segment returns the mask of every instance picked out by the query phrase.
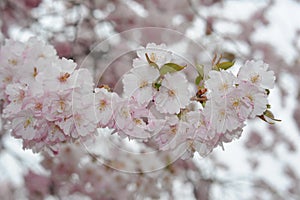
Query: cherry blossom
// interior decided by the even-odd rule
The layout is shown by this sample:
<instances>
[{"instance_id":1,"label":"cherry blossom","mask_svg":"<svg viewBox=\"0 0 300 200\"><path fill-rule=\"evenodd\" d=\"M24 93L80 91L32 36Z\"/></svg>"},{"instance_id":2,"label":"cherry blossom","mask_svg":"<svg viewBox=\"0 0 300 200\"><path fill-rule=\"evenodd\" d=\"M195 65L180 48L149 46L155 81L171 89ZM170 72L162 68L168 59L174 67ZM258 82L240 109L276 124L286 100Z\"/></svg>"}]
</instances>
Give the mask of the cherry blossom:
<instances>
[{"instance_id":1,"label":"cherry blossom","mask_svg":"<svg viewBox=\"0 0 300 200\"><path fill-rule=\"evenodd\" d=\"M83 92L84 81L91 83L88 73L77 83L74 74L67 79L75 82L73 89L65 91L49 91L48 81L53 83L57 80L47 79L46 71L56 67L55 60L56 53L52 47L40 41L31 44L7 40L0 54L0 106L6 110L5 119L1 119L1 123L8 125L20 112L19 108L30 111L35 118L40 119L46 116L44 134L31 140L23 140L23 147L31 149L35 152L47 151L45 154L40 154L44 159L42 163L47 172L37 179L31 170L25 182L26 194L14 197L10 193L23 193L25 187L17 188L1 186L0 199L24 199L26 195L30 199L130 199L143 198L156 199L163 198L176 199L178 181L183 183L179 191L186 191L187 185L193 199L218 198L214 194L219 193L218 187L229 196L251 199L268 198L276 199L295 198L299 196L297 172L292 164L281 156L281 150L287 150L289 157L297 151L291 130L286 138L281 132L282 126L270 127L272 134L253 132L243 133L243 128L247 123L246 119L262 116L271 108L267 100L274 97L272 90L270 97L268 89L272 81L266 81L268 86L263 86L254 79L261 79L262 72L258 77L254 70L252 77L247 73L251 69L244 67L244 76L233 74L238 79L221 100L227 100L226 107L220 103L215 105L228 108L228 113L242 121L236 129L220 133L214 130L215 123L211 119L210 105L213 101L212 95L221 96L218 90L205 88L209 79L208 72L212 70L209 56L188 43L185 57L204 65L204 79L195 86L192 79L197 74L188 66L184 71L190 83L199 93L194 92L191 102L177 114L160 113L152 101L139 106L150 110L148 118L141 117L144 123L142 127L154 134L167 127L165 123L171 117L183 123L188 122L191 126L186 131L187 136L178 141L166 138L173 142L170 151L176 151L178 145L188 150L181 158L191 158L196 152L205 157L218 145L237 139L243 134L243 140L233 144L242 145L246 139L246 156L239 160L246 163L252 174L251 179L244 178L252 187L249 191L238 194L230 187L223 187L239 178L236 169L233 176L223 179L219 172L231 168L235 162L230 162L225 155L228 151L215 154L205 159L205 164L210 163L208 169L196 171L190 167L197 158L184 161L179 160L179 165L169 165L155 176L151 173L125 176L95 162L96 157L77 151L81 148L72 144L76 139L64 132L56 123L72 118L72 90L85 94L92 92L91 86ZM190 1L171 1L167 3L163 0L147 1L136 0L132 1L58 1L54 4L39 0L6 0L1 3L0 41L4 41L4 37L23 39L27 37L27 33L40 36L51 43L55 43L55 47L59 55L74 59L79 65L96 43L112 33L117 33L137 26L140 30L122 40L111 42L120 46L147 44L147 42L155 42L168 52L167 46L158 44L165 42L179 49L185 46L183 41L177 46L178 38L156 31L150 31L144 26L171 28L194 38L197 43L203 44L212 56L215 52L223 55L224 61L229 58L225 54L232 54L237 63L244 59L259 58L270 64L270 69L276 71L277 81L275 95L278 90L282 93L281 97L272 99L272 103L277 100L283 103L283 110L290 105L291 94L297 103L297 86L299 82L299 34L289 26L279 23L278 6L281 13L291 4L297 7L294 1L285 2L283 7L280 0L265 2L246 11L250 15L246 19L230 9L235 4L241 12L239 5L228 1L212 0ZM272 157L283 164L279 171L274 168L273 172L280 172L282 183L290 182L279 188L266 178L251 172L260 171L265 164L259 154L267 155L269 164ZM126 61L115 62L116 69L109 69L101 81L112 86L132 65L132 59L130 55ZM102 66L107 56L113 56L113 45L109 44L99 56L90 56L91 69L95 70L92 75L98 78L97 70ZM110 113L117 113L113 109L97 113L95 108L98 127L116 128L114 119L110 117ZM272 32L288 30L291 41L282 41L283 37L277 37L278 41L273 41L269 34L265 39L260 35L265 29L265 24L269 27L281 27ZM44 26L44 18L63 18L61 29ZM20 85L26 89L25 98L16 105L11 100L18 97L13 94ZM134 62L139 66L150 66L144 52ZM2 141L12 130L0 132L0 150L5 151ZM299 125L299 109L295 109L293 119L285 120ZM122 165L127 162L119 162L120 154L112 154L111 163ZM129 96L111 92L107 95L120 96L115 101L114 105ZM143 161L144 166L156 162L156 158ZM54 153L60 153L54 157L47 157L48 148ZM130 111L132 117L140 108L131 107ZM97 99L105 100L110 98L99 93ZM221 46L214 40L215 36L222 39ZM57 45L57 40L63 44L69 44L68 48ZM152 56L156 51L147 51L148 58ZM59 109L58 96L64 100ZM173 59L167 62L185 65ZM161 79L152 90L156 93ZM23 53L24 45L31 51ZM110 33L102 29L102 25L109 29ZM277 45L277 42L284 42L284 47ZM236 189L244 188L244 184L240 184ZM158 69L166 63L158 63ZM39 54L47 48L47 53ZM23 61L28 66L23 69ZM289 76L289 84L284 80ZM273 22L273 13L277 16ZM129 156L123 160L131 160ZM5 55L10 55L9 61ZM146 144L152 147L152 142ZM59 112L53 111L58 107ZM217 77L215 84L219 84ZM21 166L26 166L22 161ZM56 84L52 88L58 88ZM98 104L96 108L102 107Z\"/></svg>"},{"instance_id":2,"label":"cherry blossom","mask_svg":"<svg viewBox=\"0 0 300 200\"><path fill-rule=\"evenodd\" d=\"M96 136L97 128L109 128L123 138L134 139L143 142L154 140L160 151L184 151L181 157L185 159L193 156L196 151L204 156L213 150L216 146L240 137L246 120L258 116L263 118L265 114L272 117L268 110L267 88L272 88L275 80L273 71L268 71L267 65L260 61L247 61L240 69L236 76L221 63L214 63L207 75L197 77L203 79L197 82L198 86L186 78L185 69L187 65L170 51L165 44L158 45L151 43L137 50L137 58L133 60L132 67L122 78L123 88L123 93L117 94L106 85L94 88L93 78L88 70L84 68L77 69L75 62L57 56L52 46L31 38L26 44L10 41L1 49L5 70L1 73L2 81L4 107L2 117L8 120L6 127L11 129L12 135L23 140L23 147L32 149L36 152L47 150L55 154L59 152L60 145L65 142L84 141ZM203 74L204 68L198 68L198 74ZM249 77L246 71L247 67L251 68ZM44 48L38 49L39 44ZM250 74L256 73L255 77Z\"/></svg>"},{"instance_id":3,"label":"cherry blossom","mask_svg":"<svg viewBox=\"0 0 300 200\"><path fill-rule=\"evenodd\" d=\"M115 122L115 127L117 130L120 136L138 139L141 140L146 140L150 137L150 133L147 129L147 125L145 121L148 117L149 116L148 111L146 108L139 106L135 100L122 100L116 103L118 104L113 106L115 111L113 118Z\"/></svg>"},{"instance_id":4,"label":"cherry blossom","mask_svg":"<svg viewBox=\"0 0 300 200\"><path fill-rule=\"evenodd\" d=\"M93 96L91 92L91 94L83 95L82 94L78 95L75 93L73 93L72 112L72 116L68 118L61 121L57 121L56 124L63 130L66 135L69 135L73 138L86 137L84 136L96 134L95 133L97 127L96 124L96 119L94 115L93 114L94 110L93 101ZM82 97L85 100L81 100Z\"/></svg>"},{"instance_id":5,"label":"cherry blossom","mask_svg":"<svg viewBox=\"0 0 300 200\"><path fill-rule=\"evenodd\" d=\"M160 68L163 64L171 62L172 58L172 54L171 51L167 50L167 48L165 44L156 45L155 43L148 43L145 49L143 46L141 49L137 50L137 54L138 58L134 59L133 62L133 67L139 67L144 65L148 66L149 64L149 60L154 63L156 63Z\"/></svg>"},{"instance_id":6,"label":"cherry blossom","mask_svg":"<svg viewBox=\"0 0 300 200\"><path fill-rule=\"evenodd\" d=\"M248 105L251 109L250 118L254 118L256 116L262 115L263 113L267 108L268 101L267 97L268 97L266 92L263 88L257 87L248 82L241 82L239 83L239 87L243 92L243 102Z\"/></svg>"},{"instance_id":7,"label":"cherry blossom","mask_svg":"<svg viewBox=\"0 0 300 200\"><path fill-rule=\"evenodd\" d=\"M10 102L3 111L3 116L6 117L12 116L17 113L21 111L22 109L24 99L27 95L26 94L28 91L28 87L25 86L27 85L17 83L15 84L11 84L7 86L5 92L8 97L8 101Z\"/></svg>"},{"instance_id":8,"label":"cherry blossom","mask_svg":"<svg viewBox=\"0 0 300 200\"><path fill-rule=\"evenodd\" d=\"M138 103L142 104L149 103L149 101L153 100L154 96L156 92L152 85L158 79L159 75L159 71L153 67L149 67L147 64L146 66L136 67L131 70L128 74L124 75L123 81L124 89L124 94L127 96L133 96L136 100Z\"/></svg>"},{"instance_id":9,"label":"cherry blossom","mask_svg":"<svg viewBox=\"0 0 300 200\"><path fill-rule=\"evenodd\" d=\"M183 124L177 117L174 116L167 119L165 124L163 128L160 132L156 137L156 139L159 145L159 148L162 150L170 150L170 149L174 150L179 144L184 142L185 140L185 135L186 131L185 128L187 128L187 124Z\"/></svg>"},{"instance_id":10,"label":"cherry blossom","mask_svg":"<svg viewBox=\"0 0 300 200\"><path fill-rule=\"evenodd\" d=\"M88 135L93 134L97 128L95 118L91 114L94 110L92 102L93 81L89 72L85 69L75 69L76 65L73 61L64 58L59 59L53 47L44 43L36 39L32 38L25 44L8 40L5 46L1 50L1 60L6 70L1 71L2 85L4 92L1 97L5 106L2 117L8 120L7 127L12 130L12 135L18 138L23 138L23 148L31 148L35 151L40 151L47 148L57 153L59 144L67 141L71 142L73 139L84 138ZM75 101L83 96L85 101L77 101Z\"/></svg>"},{"instance_id":11,"label":"cherry blossom","mask_svg":"<svg viewBox=\"0 0 300 200\"><path fill-rule=\"evenodd\" d=\"M189 91L189 85L186 78L183 74L179 73L176 73L172 74L166 74L161 84L161 86L158 93L156 94L155 99L155 104L158 110L163 113L168 113L170 114L179 113L180 109L185 107L186 106L190 103L190 97L192 96Z\"/></svg>"},{"instance_id":12,"label":"cherry blossom","mask_svg":"<svg viewBox=\"0 0 300 200\"><path fill-rule=\"evenodd\" d=\"M209 78L205 83L206 88L212 91L211 94L213 96L225 95L233 89L234 89L234 84L237 83L237 80L235 76L231 73L227 71L223 70L219 71L210 71L208 75L209 77Z\"/></svg>"},{"instance_id":13,"label":"cherry blossom","mask_svg":"<svg viewBox=\"0 0 300 200\"><path fill-rule=\"evenodd\" d=\"M274 86L275 79L274 72L272 71L267 71L268 69L268 64L267 64L262 61L256 61L252 60L250 61L246 61L246 63L241 67L239 72L238 75L239 80L245 80L251 82L251 83L266 89L272 89Z\"/></svg>"},{"instance_id":14,"label":"cherry blossom","mask_svg":"<svg viewBox=\"0 0 300 200\"><path fill-rule=\"evenodd\" d=\"M62 58L61 60L57 60L55 64L52 60L52 66L51 66L45 70L44 74L47 74L47 76L43 75L43 83L45 87L49 87L49 90L56 91L62 90L63 91L67 89L72 88L75 82L75 77L73 73L74 69L75 69L76 65L73 61Z\"/></svg>"},{"instance_id":15,"label":"cherry blossom","mask_svg":"<svg viewBox=\"0 0 300 200\"><path fill-rule=\"evenodd\" d=\"M17 137L22 138L26 140L31 140L35 138L37 133L41 133L44 131L41 131L43 123L41 121L34 117L33 113L30 111L20 111L14 118L11 123L12 133L14 135Z\"/></svg>"},{"instance_id":16,"label":"cherry blossom","mask_svg":"<svg viewBox=\"0 0 300 200\"><path fill-rule=\"evenodd\" d=\"M107 89L103 88L97 88L95 89L94 100L94 108L96 119L97 119L98 127L102 127L103 128L108 127L112 127L114 123L112 122L112 118L114 114L114 108L115 102L119 102L119 98L120 98L117 94L113 92L109 92Z\"/></svg>"}]
</instances>

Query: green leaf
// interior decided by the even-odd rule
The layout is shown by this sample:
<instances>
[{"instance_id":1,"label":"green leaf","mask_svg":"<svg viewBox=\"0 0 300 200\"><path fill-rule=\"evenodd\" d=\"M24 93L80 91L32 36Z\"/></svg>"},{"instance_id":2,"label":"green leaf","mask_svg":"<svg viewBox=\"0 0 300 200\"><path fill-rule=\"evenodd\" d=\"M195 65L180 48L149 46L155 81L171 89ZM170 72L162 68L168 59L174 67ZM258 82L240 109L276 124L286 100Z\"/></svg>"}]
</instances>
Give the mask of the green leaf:
<instances>
[{"instance_id":1,"label":"green leaf","mask_svg":"<svg viewBox=\"0 0 300 200\"><path fill-rule=\"evenodd\" d=\"M282 120L276 119L275 118L273 114L270 110L266 110L263 114L263 115L258 116L259 118L266 122L270 124L274 124L273 120L274 121L280 122ZM269 120L271 119L272 121Z\"/></svg>"},{"instance_id":2,"label":"green leaf","mask_svg":"<svg viewBox=\"0 0 300 200\"><path fill-rule=\"evenodd\" d=\"M183 66L173 63L167 63L165 64L161 67L159 71L160 71L160 73L162 76L168 73L173 73L181 70L185 68L187 66Z\"/></svg>"},{"instance_id":3,"label":"green leaf","mask_svg":"<svg viewBox=\"0 0 300 200\"><path fill-rule=\"evenodd\" d=\"M222 55L223 58L229 61L233 61L235 58L235 54L234 54L230 52L223 52Z\"/></svg>"},{"instance_id":4,"label":"green leaf","mask_svg":"<svg viewBox=\"0 0 300 200\"><path fill-rule=\"evenodd\" d=\"M196 69L198 73L200 76L204 77L204 66L200 64L196 64Z\"/></svg>"},{"instance_id":5,"label":"green leaf","mask_svg":"<svg viewBox=\"0 0 300 200\"><path fill-rule=\"evenodd\" d=\"M202 78L200 75L196 77L195 82L196 85L200 85L198 84L203 80L203 76Z\"/></svg>"},{"instance_id":6,"label":"green leaf","mask_svg":"<svg viewBox=\"0 0 300 200\"><path fill-rule=\"evenodd\" d=\"M275 121L281 122L280 121L282 120L276 119L275 119L274 115L270 110L266 110L264 113L264 117L265 116Z\"/></svg>"},{"instance_id":7,"label":"green leaf","mask_svg":"<svg viewBox=\"0 0 300 200\"><path fill-rule=\"evenodd\" d=\"M196 64L196 69L198 73L198 75L195 80L195 84L198 85L199 85L199 84L204 78L204 66L200 64Z\"/></svg>"},{"instance_id":8,"label":"green leaf","mask_svg":"<svg viewBox=\"0 0 300 200\"><path fill-rule=\"evenodd\" d=\"M226 61L228 62L224 62L216 64L216 68L218 69L222 69L226 70L233 66L234 65L234 61L232 62Z\"/></svg>"},{"instance_id":9,"label":"green leaf","mask_svg":"<svg viewBox=\"0 0 300 200\"><path fill-rule=\"evenodd\" d=\"M268 123L269 124L276 124L273 122L271 122L266 119L264 115L257 116L260 118L260 119Z\"/></svg>"}]
</instances>

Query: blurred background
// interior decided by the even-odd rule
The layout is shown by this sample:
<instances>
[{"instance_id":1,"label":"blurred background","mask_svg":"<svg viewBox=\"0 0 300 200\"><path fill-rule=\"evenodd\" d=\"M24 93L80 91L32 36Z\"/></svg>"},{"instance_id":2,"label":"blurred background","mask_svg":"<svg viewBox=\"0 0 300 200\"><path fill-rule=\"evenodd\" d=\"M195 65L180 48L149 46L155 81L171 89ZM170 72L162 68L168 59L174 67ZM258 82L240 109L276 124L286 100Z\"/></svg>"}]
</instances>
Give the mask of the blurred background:
<instances>
[{"instance_id":1,"label":"blurred background","mask_svg":"<svg viewBox=\"0 0 300 200\"><path fill-rule=\"evenodd\" d=\"M45 154L34 154L29 150L23 150L21 142L11 137L9 131L5 130L1 120L0 145L0 199L6 200L17 199L186 199L221 200L250 199L295 200L300 199L300 103L300 0L184 0L178 1L143 0L0 0L0 44L4 44L6 37L25 42L33 36L49 42L55 47L59 56L74 59L78 66L89 68L94 75L98 84L107 84L119 92L118 79L130 69L132 60L135 56L134 49L149 42L165 43L178 51L185 58L193 63L209 64L214 54L221 54L228 60L235 60L238 66L248 59L263 59L276 74L276 87L271 91L269 99L272 106L271 110L282 122L270 125L258 119L249 121L240 139L225 145L225 150L219 147L205 158L195 155L193 159L185 161L179 160L166 168L152 174L127 174L109 169L96 163L90 153L75 145L65 145L65 153L70 160L65 161L63 156L51 157ZM193 73L188 71L188 76L193 77ZM119 159L113 157L111 161Z\"/></svg>"}]
</instances>

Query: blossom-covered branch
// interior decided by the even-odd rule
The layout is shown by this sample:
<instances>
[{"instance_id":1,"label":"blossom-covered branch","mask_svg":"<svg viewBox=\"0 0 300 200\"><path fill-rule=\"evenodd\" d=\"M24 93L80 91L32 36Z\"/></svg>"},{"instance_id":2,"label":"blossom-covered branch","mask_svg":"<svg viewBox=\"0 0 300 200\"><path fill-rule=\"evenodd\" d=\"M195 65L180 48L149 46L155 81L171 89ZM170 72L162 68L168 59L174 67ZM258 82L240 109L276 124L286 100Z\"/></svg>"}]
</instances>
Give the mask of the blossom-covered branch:
<instances>
[{"instance_id":1,"label":"blossom-covered branch","mask_svg":"<svg viewBox=\"0 0 300 200\"><path fill-rule=\"evenodd\" d=\"M137 57L133 61L133 68L123 76L124 94L118 94L107 87L93 88L93 78L87 69L78 69L73 61L62 58L58 58L53 47L32 38L26 43L7 40L6 45L1 48L1 58L3 69L0 73L2 93L1 99L5 102L2 116L6 121L6 127L11 131L13 136L23 140L23 148L31 148L35 153L46 149L58 154L60 144L95 137L96 128L110 128L121 136L142 141L154 140L160 150L174 150L180 148L184 150L182 158L190 158L196 151L202 156L208 155L217 145L223 146L223 142L230 142L235 138L240 138L246 120L258 116L265 120L265 116L275 120L268 108L269 106L267 98L270 89L274 87L274 73L268 70L268 65L260 61L247 61L240 69L237 75L227 70L234 64L229 62L214 61L208 72L204 72L204 67L197 67L195 71L199 75L194 82L189 82L184 72L186 67L178 64L183 62L170 51L164 44L158 45L151 43L145 47L137 50Z\"/></svg>"}]
</instances>

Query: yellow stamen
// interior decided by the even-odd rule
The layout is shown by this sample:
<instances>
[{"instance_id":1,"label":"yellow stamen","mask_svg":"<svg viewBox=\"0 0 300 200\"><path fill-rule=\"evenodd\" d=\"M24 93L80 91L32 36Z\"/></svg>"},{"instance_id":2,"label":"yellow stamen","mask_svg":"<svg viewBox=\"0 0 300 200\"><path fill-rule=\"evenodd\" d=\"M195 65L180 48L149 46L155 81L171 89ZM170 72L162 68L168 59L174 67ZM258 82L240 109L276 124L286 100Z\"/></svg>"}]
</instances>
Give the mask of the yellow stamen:
<instances>
[{"instance_id":1,"label":"yellow stamen","mask_svg":"<svg viewBox=\"0 0 300 200\"><path fill-rule=\"evenodd\" d=\"M18 63L19 62L15 59L9 59L8 62L13 65L16 66Z\"/></svg>"},{"instance_id":2,"label":"yellow stamen","mask_svg":"<svg viewBox=\"0 0 300 200\"><path fill-rule=\"evenodd\" d=\"M31 120L29 118L25 121L24 126L25 130L31 123Z\"/></svg>"},{"instance_id":3,"label":"yellow stamen","mask_svg":"<svg viewBox=\"0 0 300 200\"><path fill-rule=\"evenodd\" d=\"M148 82L144 81L140 84L139 88L143 88L147 86L148 84Z\"/></svg>"},{"instance_id":4,"label":"yellow stamen","mask_svg":"<svg viewBox=\"0 0 300 200\"><path fill-rule=\"evenodd\" d=\"M238 108L240 104L240 101L237 99L233 101L232 105L234 108Z\"/></svg>"},{"instance_id":5,"label":"yellow stamen","mask_svg":"<svg viewBox=\"0 0 300 200\"><path fill-rule=\"evenodd\" d=\"M247 97L252 103L254 100L253 96L249 94L248 96L247 94Z\"/></svg>"},{"instance_id":6,"label":"yellow stamen","mask_svg":"<svg viewBox=\"0 0 300 200\"><path fill-rule=\"evenodd\" d=\"M103 100L100 100L99 106L99 110L102 111L105 109L107 104L105 100L101 99Z\"/></svg>"},{"instance_id":7,"label":"yellow stamen","mask_svg":"<svg viewBox=\"0 0 300 200\"><path fill-rule=\"evenodd\" d=\"M38 68L34 67L33 77L36 77L38 73L37 70L37 69Z\"/></svg>"},{"instance_id":8,"label":"yellow stamen","mask_svg":"<svg viewBox=\"0 0 300 200\"><path fill-rule=\"evenodd\" d=\"M59 106L62 111L65 110L66 105L64 101L62 100L59 101Z\"/></svg>"},{"instance_id":9,"label":"yellow stamen","mask_svg":"<svg viewBox=\"0 0 300 200\"><path fill-rule=\"evenodd\" d=\"M257 83L260 79L260 75L257 74L257 75L251 77L251 82L253 83Z\"/></svg>"},{"instance_id":10,"label":"yellow stamen","mask_svg":"<svg viewBox=\"0 0 300 200\"><path fill-rule=\"evenodd\" d=\"M3 82L7 83L11 83L12 81L12 76L8 76L4 78Z\"/></svg>"},{"instance_id":11,"label":"yellow stamen","mask_svg":"<svg viewBox=\"0 0 300 200\"><path fill-rule=\"evenodd\" d=\"M170 97L174 97L175 95L175 91L173 90L168 90L168 94Z\"/></svg>"},{"instance_id":12,"label":"yellow stamen","mask_svg":"<svg viewBox=\"0 0 300 200\"><path fill-rule=\"evenodd\" d=\"M171 126L170 133L172 134L176 134L177 132L177 128L174 124L174 126Z\"/></svg>"},{"instance_id":13,"label":"yellow stamen","mask_svg":"<svg viewBox=\"0 0 300 200\"><path fill-rule=\"evenodd\" d=\"M142 120L137 118L132 119L134 120L135 124L140 125L142 125Z\"/></svg>"},{"instance_id":14,"label":"yellow stamen","mask_svg":"<svg viewBox=\"0 0 300 200\"><path fill-rule=\"evenodd\" d=\"M42 106L43 108L42 103L36 103L35 105L35 109L38 110L42 110Z\"/></svg>"},{"instance_id":15,"label":"yellow stamen","mask_svg":"<svg viewBox=\"0 0 300 200\"><path fill-rule=\"evenodd\" d=\"M63 74L63 75L59 77L59 81L62 82L66 82L67 80L70 76L70 74L68 73L67 73Z\"/></svg>"},{"instance_id":16,"label":"yellow stamen","mask_svg":"<svg viewBox=\"0 0 300 200\"><path fill-rule=\"evenodd\" d=\"M229 87L230 86L226 83L223 83L220 88L221 91L227 91Z\"/></svg>"}]
</instances>

